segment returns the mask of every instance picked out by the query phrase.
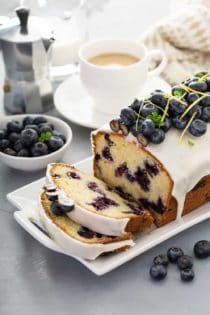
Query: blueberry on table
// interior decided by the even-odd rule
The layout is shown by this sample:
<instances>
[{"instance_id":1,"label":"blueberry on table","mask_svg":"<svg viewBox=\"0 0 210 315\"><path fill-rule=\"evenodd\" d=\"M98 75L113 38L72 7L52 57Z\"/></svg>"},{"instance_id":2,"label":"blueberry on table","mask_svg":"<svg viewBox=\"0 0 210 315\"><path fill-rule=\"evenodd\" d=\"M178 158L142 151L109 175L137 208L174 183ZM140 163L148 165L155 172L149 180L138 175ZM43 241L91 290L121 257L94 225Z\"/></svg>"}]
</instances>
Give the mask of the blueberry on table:
<instances>
[{"instance_id":1,"label":"blueberry on table","mask_svg":"<svg viewBox=\"0 0 210 315\"><path fill-rule=\"evenodd\" d=\"M176 85L177 86L173 86L172 89L172 95L177 97L181 97L185 92L180 86Z\"/></svg>"},{"instance_id":2,"label":"blueberry on table","mask_svg":"<svg viewBox=\"0 0 210 315\"><path fill-rule=\"evenodd\" d=\"M153 94L152 94L150 98L151 102L161 107L161 108L165 108L166 104L167 104L167 100L162 92L157 92Z\"/></svg>"},{"instance_id":3,"label":"blueberry on table","mask_svg":"<svg viewBox=\"0 0 210 315\"><path fill-rule=\"evenodd\" d=\"M195 105L188 111L188 115L191 116L196 112L196 118L199 118L201 116L202 110L201 106L197 105Z\"/></svg>"},{"instance_id":4,"label":"blueberry on table","mask_svg":"<svg viewBox=\"0 0 210 315\"><path fill-rule=\"evenodd\" d=\"M171 263L176 263L179 258L180 257L184 255L184 253L182 249L177 247L172 247L168 249L167 254L168 258Z\"/></svg>"},{"instance_id":5,"label":"blueberry on table","mask_svg":"<svg viewBox=\"0 0 210 315\"><path fill-rule=\"evenodd\" d=\"M179 130L184 130L186 126L188 121L186 119L182 119L182 121L179 117L176 117L172 118L172 123L173 127Z\"/></svg>"},{"instance_id":6,"label":"blueberry on table","mask_svg":"<svg viewBox=\"0 0 210 315\"><path fill-rule=\"evenodd\" d=\"M199 137L206 133L207 127L206 123L200 119L196 119L193 121L192 122L189 127L189 132L194 136Z\"/></svg>"},{"instance_id":7,"label":"blueberry on table","mask_svg":"<svg viewBox=\"0 0 210 315\"><path fill-rule=\"evenodd\" d=\"M193 266L193 258L190 256L186 255L182 255L182 256L178 258L177 263L178 266L180 270L187 269L191 269Z\"/></svg>"},{"instance_id":8,"label":"blueberry on table","mask_svg":"<svg viewBox=\"0 0 210 315\"><path fill-rule=\"evenodd\" d=\"M133 124L136 120L136 115L132 109L128 107L123 109L122 108L120 115L121 121L127 126L129 126Z\"/></svg>"},{"instance_id":9,"label":"blueberry on table","mask_svg":"<svg viewBox=\"0 0 210 315\"><path fill-rule=\"evenodd\" d=\"M27 125L32 125L34 121L34 118L30 116L26 116L23 120L23 126L25 127Z\"/></svg>"},{"instance_id":10,"label":"blueberry on table","mask_svg":"<svg viewBox=\"0 0 210 315\"><path fill-rule=\"evenodd\" d=\"M31 149L32 156L35 157L45 155L49 153L48 151L48 147L45 143L41 142L36 142Z\"/></svg>"},{"instance_id":11,"label":"blueberry on table","mask_svg":"<svg viewBox=\"0 0 210 315\"><path fill-rule=\"evenodd\" d=\"M161 129L165 132L166 132L171 128L172 124L172 122L170 118L166 117L164 121L164 125L160 127L162 128Z\"/></svg>"},{"instance_id":12,"label":"blueberry on table","mask_svg":"<svg viewBox=\"0 0 210 315\"><path fill-rule=\"evenodd\" d=\"M172 98L170 101L169 110L170 115L173 117L175 117L181 114L185 111L186 107L186 106L177 100Z\"/></svg>"},{"instance_id":13,"label":"blueberry on table","mask_svg":"<svg viewBox=\"0 0 210 315\"><path fill-rule=\"evenodd\" d=\"M2 151L2 152L7 148L10 146L10 141L7 139L1 139L0 142L0 151Z\"/></svg>"},{"instance_id":14,"label":"blueberry on table","mask_svg":"<svg viewBox=\"0 0 210 315\"><path fill-rule=\"evenodd\" d=\"M28 128L30 129L25 129L21 132L21 136L20 138L21 142L23 145L24 146L28 147L30 146L37 141L38 137L38 136L37 132L33 129L32 129Z\"/></svg>"},{"instance_id":15,"label":"blueberry on table","mask_svg":"<svg viewBox=\"0 0 210 315\"><path fill-rule=\"evenodd\" d=\"M146 147L148 144L148 139L144 136L143 136L141 132L138 132L137 136L136 136L139 143L144 147Z\"/></svg>"},{"instance_id":16,"label":"blueberry on table","mask_svg":"<svg viewBox=\"0 0 210 315\"><path fill-rule=\"evenodd\" d=\"M10 132L15 132L20 133L22 129L22 124L18 121L12 120L8 122L7 125L7 130L10 134Z\"/></svg>"},{"instance_id":17,"label":"blueberry on table","mask_svg":"<svg viewBox=\"0 0 210 315\"><path fill-rule=\"evenodd\" d=\"M186 98L186 99L189 105L190 104L191 104L196 101L199 97L199 95L192 92L193 93L189 93Z\"/></svg>"},{"instance_id":18,"label":"blueberry on table","mask_svg":"<svg viewBox=\"0 0 210 315\"><path fill-rule=\"evenodd\" d=\"M203 259L209 257L210 257L210 242L206 240L200 240L202 241L198 241L194 246L194 253L197 258Z\"/></svg>"},{"instance_id":19,"label":"blueberry on table","mask_svg":"<svg viewBox=\"0 0 210 315\"><path fill-rule=\"evenodd\" d=\"M145 136L149 136L152 135L152 134L155 130L155 126L153 122L149 119L147 119L143 121L141 127L142 134Z\"/></svg>"},{"instance_id":20,"label":"blueberry on table","mask_svg":"<svg viewBox=\"0 0 210 315\"><path fill-rule=\"evenodd\" d=\"M158 108L154 105L150 103L145 103L142 108L141 112L141 116L146 117L154 112L160 113L159 112Z\"/></svg>"},{"instance_id":21,"label":"blueberry on table","mask_svg":"<svg viewBox=\"0 0 210 315\"><path fill-rule=\"evenodd\" d=\"M197 81L193 82L195 81L191 82L189 85L189 89L190 88L197 91L203 92L207 91L207 83L203 81L199 81L195 82Z\"/></svg>"},{"instance_id":22,"label":"blueberry on table","mask_svg":"<svg viewBox=\"0 0 210 315\"><path fill-rule=\"evenodd\" d=\"M18 140L20 139L20 134L15 132L11 132L8 137L9 141L13 144Z\"/></svg>"},{"instance_id":23,"label":"blueberry on table","mask_svg":"<svg viewBox=\"0 0 210 315\"><path fill-rule=\"evenodd\" d=\"M0 129L0 140L3 139L5 139L7 137L7 133L5 129Z\"/></svg>"},{"instance_id":24,"label":"blueberry on table","mask_svg":"<svg viewBox=\"0 0 210 315\"><path fill-rule=\"evenodd\" d=\"M15 156L16 154L16 153L13 149L9 148L6 148L3 152L8 155Z\"/></svg>"},{"instance_id":25,"label":"blueberry on table","mask_svg":"<svg viewBox=\"0 0 210 315\"><path fill-rule=\"evenodd\" d=\"M141 133L142 131L142 126L143 120L139 119L137 123L135 123L130 127L130 131L134 137L137 137L138 133Z\"/></svg>"},{"instance_id":26,"label":"blueberry on table","mask_svg":"<svg viewBox=\"0 0 210 315\"><path fill-rule=\"evenodd\" d=\"M206 76L206 81L208 89L209 92L210 90L210 76L208 76L207 78Z\"/></svg>"},{"instance_id":27,"label":"blueberry on table","mask_svg":"<svg viewBox=\"0 0 210 315\"><path fill-rule=\"evenodd\" d=\"M209 107L205 107L202 109L202 113L200 119L206 122L210 122L210 105Z\"/></svg>"},{"instance_id":28,"label":"blueberry on table","mask_svg":"<svg viewBox=\"0 0 210 315\"><path fill-rule=\"evenodd\" d=\"M189 268L191 269L185 269L181 270L180 274L181 278L181 280L185 282L189 282L193 280L195 276L193 269Z\"/></svg>"},{"instance_id":29,"label":"blueberry on table","mask_svg":"<svg viewBox=\"0 0 210 315\"><path fill-rule=\"evenodd\" d=\"M136 98L130 106L131 109L138 113L139 113L139 112L141 105L142 101L140 101L137 99Z\"/></svg>"},{"instance_id":30,"label":"blueberry on table","mask_svg":"<svg viewBox=\"0 0 210 315\"><path fill-rule=\"evenodd\" d=\"M151 266L150 271L150 275L152 279L156 280L160 281L158 280L163 280L166 276L167 275L167 271L166 267L162 264L156 264L155 266L155 264Z\"/></svg>"},{"instance_id":31,"label":"blueberry on table","mask_svg":"<svg viewBox=\"0 0 210 315\"><path fill-rule=\"evenodd\" d=\"M47 123L47 119L45 117L41 116L37 116L36 119L35 117L33 123L37 125L44 123Z\"/></svg>"},{"instance_id":32,"label":"blueberry on table","mask_svg":"<svg viewBox=\"0 0 210 315\"><path fill-rule=\"evenodd\" d=\"M165 137L165 132L161 129L155 128L154 132L150 135L150 141L154 144L159 144L164 141Z\"/></svg>"},{"instance_id":33,"label":"blueberry on table","mask_svg":"<svg viewBox=\"0 0 210 315\"><path fill-rule=\"evenodd\" d=\"M28 149L24 148L20 149L17 153L17 156L20 157L29 157L30 155L30 153Z\"/></svg>"},{"instance_id":34,"label":"blueberry on table","mask_svg":"<svg viewBox=\"0 0 210 315\"><path fill-rule=\"evenodd\" d=\"M120 129L125 137L126 136L129 134L129 127L125 124L122 122L120 122Z\"/></svg>"},{"instance_id":35,"label":"blueberry on table","mask_svg":"<svg viewBox=\"0 0 210 315\"><path fill-rule=\"evenodd\" d=\"M157 256L153 259L153 263L156 265L161 265L168 266L169 263L167 255L161 254Z\"/></svg>"},{"instance_id":36,"label":"blueberry on table","mask_svg":"<svg viewBox=\"0 0 210 315\"><path fill-rule=\"evenodd\" d=\"M61 148L64 144L64 142L60 137L56 136L52 136L50 139L49 141L48 139L47 145L48 143L48 148L49 148L51 152L55 151Z\"/></svg>"}]
</instances>

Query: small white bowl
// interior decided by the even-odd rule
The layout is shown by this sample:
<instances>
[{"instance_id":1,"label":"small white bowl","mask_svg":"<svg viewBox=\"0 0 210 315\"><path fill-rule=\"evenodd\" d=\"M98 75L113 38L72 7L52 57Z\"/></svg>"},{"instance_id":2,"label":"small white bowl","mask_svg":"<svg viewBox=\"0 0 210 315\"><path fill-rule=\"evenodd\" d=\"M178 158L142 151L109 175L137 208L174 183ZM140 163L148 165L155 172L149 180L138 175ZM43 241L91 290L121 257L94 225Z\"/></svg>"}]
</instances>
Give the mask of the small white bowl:
<instances>
[{"instance_id":1,"label":"small white bowl","mask_svg":"<svg viewBox=\"0 0 210 315\"><path fill-rule=\"evenodd\" d=\"M63 156L68 149L72 139L72 131L69 125L60 119L51 116L39 114L40 115L27 115L18 115L6 116L0 119L0 129L5 128L8 122L12 120L21 121L27 116L35 117L42 116L46 118L48 122L53 124L56 130L57 130L65 136L66 141L63 147L56 151L52 153L45 155L37 157L23 157L11 156L4 153L0 152L0 161L1 161L8 166L17 169L27 171L33 171L41 169L46 167L49 163L56 162L60 161Z\"/></svg>"}]
</instances>

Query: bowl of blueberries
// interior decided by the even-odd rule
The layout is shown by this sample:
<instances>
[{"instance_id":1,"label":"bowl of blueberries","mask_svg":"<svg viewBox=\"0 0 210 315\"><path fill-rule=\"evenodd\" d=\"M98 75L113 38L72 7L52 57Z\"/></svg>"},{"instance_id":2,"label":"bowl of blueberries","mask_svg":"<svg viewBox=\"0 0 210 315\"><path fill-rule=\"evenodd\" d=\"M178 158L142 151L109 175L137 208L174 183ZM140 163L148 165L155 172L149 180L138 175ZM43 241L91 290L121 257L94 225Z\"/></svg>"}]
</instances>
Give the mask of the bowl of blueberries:
<instances>
[{"instance_id":1,"label":"bowl of blueberries","mask_svg":"<svg viewBox=\"0 0 210 315\"><path fill-rule=\"evenodd\" d=\"M60 119L51 116L43 115L16 115L14 116L6 116L0 119L0 160L8 166L17 169L27 171L33 171L44 168L46 167L48 163L59 162L67 150L70 144L72 137L72 132L70 126Z\"/></svg>"}]
</instances>

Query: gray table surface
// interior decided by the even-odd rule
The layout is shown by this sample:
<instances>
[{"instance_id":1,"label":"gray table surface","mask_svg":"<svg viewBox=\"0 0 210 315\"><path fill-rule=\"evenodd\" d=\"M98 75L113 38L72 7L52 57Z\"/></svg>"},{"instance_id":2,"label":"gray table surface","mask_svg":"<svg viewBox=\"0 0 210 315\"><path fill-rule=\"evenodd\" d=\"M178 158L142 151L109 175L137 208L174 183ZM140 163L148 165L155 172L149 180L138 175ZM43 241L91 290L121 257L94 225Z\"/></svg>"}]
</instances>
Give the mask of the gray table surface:
<instances>
[{"instance_id":1,"label":"gray table surface","mask_svg":"<svg viewBox=\"0 0 210 315\"><path fill-rule=\"evenodd\" d=\"M6 199L7 193L44 175L44 171L33 173L25 173L10 169L0 163L0 292L0 315L7 315L21 314L22 315L47 314L64 315L68 314L75 315L154 315L173 315L177 314L188 315L210 315L209 297L210 285L210 259L203 261L195 260L195 268L196 278L194 282L189 284L181 283L177 266L170 266L167 279L160 283L155 283L150 280L148 273L149 265L155 255L166 251L169 246L174 245L181 246L188 254L192 254L192 248L195 241L202 239L210 239L210 222L206 221L167 241L108 274L101 277L97 277L72 258L51 251L42 246L21 228L13 219L14 207L10 205ZM89 138L90 130L71 124L74 136L69 152L65 155L65 161L73 163L89 156L91 152ZM119 6L119 0L112 1L114 7L126 11L126 1L122 1L123 6ZM136 32L136 27L133 27L130 36ZM107 13L110 17L111 8L107 7ZM136 6L142 2L133 0ZM125 19L125 28L129 22ZM0 65L0 72L2 75L2 65ZM101 37L106 33L100 32ZM161 0L162 4L167 2ZM2 115L1 106L0 115ZM135 10L134 6L133 15Z\"/></svg>"}]
</instances>

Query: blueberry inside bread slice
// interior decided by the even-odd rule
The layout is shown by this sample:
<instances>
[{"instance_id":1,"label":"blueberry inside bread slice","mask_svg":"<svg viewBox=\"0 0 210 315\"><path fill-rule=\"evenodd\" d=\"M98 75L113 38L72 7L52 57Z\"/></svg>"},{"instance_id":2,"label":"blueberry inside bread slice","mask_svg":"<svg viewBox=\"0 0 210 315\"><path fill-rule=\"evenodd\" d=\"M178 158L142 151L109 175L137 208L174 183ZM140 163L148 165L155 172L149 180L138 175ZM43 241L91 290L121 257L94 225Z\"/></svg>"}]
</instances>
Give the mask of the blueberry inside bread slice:
<instances>
[{"instance_id":1,"label":"blueberry inside bread slice","mask_svg":"<svg viewBox=\"0 0 210 315\"><path fill-rule=\"evenodd\" d=\"M101 254L106 252L110 252L118 250L124 250L134 245L131 233L127 233L120 236L106 236L99 233L93 231L77 223L70 219L64 212L60 211L58 214L58 209L55 215L56 205L57 207L56 201L49 200L45 190L41 192L40 199L40 203L39 207L40 213L41 218L46 228L51 236L68 254L77 256L88 259L94 259Z\"/></svg>"},{"instance_id":2,"label":"blueberry inside bread slice","mask_svg":"<svg viewBox=\"0 0 210 315\"><path fill-rule=\"evenodd\" d=\"M153 219L150 213L131 200L123 198L117 193L112 190L102 181L92 176L88 175L68 164L56 163L48 165L47 176L48 182L56 186L58 190L58 195L65 193L66 197L76 202L73 210L68 212L67 214L71 219L97 232L108 235L120 235L127 232L135 232L145 228L152 227Z\"/></svg>"}]
</instances>

